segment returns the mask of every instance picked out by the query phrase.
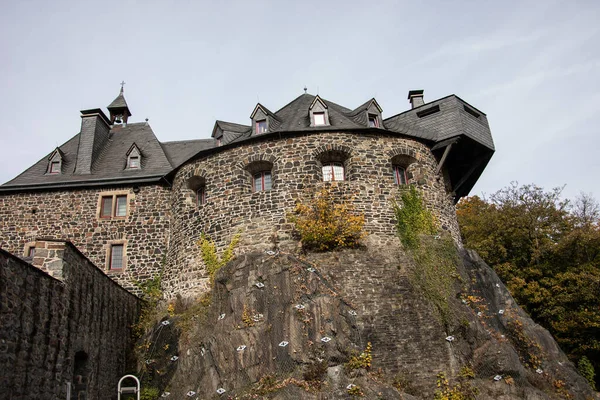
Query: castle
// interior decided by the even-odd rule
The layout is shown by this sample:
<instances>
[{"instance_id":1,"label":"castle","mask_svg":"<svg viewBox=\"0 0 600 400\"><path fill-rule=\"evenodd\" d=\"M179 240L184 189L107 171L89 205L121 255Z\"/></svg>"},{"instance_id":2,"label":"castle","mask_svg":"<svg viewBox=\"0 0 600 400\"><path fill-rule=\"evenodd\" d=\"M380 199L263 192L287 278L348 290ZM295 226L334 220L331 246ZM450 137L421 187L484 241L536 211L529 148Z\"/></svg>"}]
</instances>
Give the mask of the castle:
<instances>
[{"instance_id":1,"label":"castle","mask_svg":"<svg viewBox=\"0 0 600 400\"><path fill-rule=\"evenodd\" d=\"M100 109L81 110L81 131L14 179L0 186L0 248L19 256L35 259L35 244L41 237L70 241L100 269L125 288L135 291L135 282L152 278L162 270L166 296L182 295L193 296L207 290L208 278L202 264L197 243L202 232L212 237L222 249L236 232L242 232L241 249L265 249L291 243L293 229L287 218L296 201L312 189L331 185L341 195L351 195L354 207L366 216L366 230L373 245L384 245L395 237L390 201L395 198L401 185L413 184L421 188L426 202L444 229L460 242L454 204L471 189L494 153L494 146L485 114L454 95L425 103L422 89L408 92L411 109L384 119L382 108L374 98L352 110L317 96L304 93L276 112L259 103L252 110L249 125L216 121L210 139L160 143L148 122L134 123L128 121L132 115L122 90L108 107L109 117Z\"/></svg>"}]
</instances>

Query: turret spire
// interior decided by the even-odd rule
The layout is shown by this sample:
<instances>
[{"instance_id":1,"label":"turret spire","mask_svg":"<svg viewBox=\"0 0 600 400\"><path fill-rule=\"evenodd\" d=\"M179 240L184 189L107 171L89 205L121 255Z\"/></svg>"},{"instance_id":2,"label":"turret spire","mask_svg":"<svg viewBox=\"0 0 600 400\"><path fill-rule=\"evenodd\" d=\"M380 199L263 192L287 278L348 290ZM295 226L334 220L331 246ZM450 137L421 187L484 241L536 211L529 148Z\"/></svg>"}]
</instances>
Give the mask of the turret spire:
<instances>
[{"instance_id":1,"label":"turret spire","mask_svg":"<svg viewBox=\"0 0 600 400\"><path fill-rule=\"evenodd\" d=\"M127 124L128 117L132 115L130 111L126 101L124 97L124 86L126 82L122 81L119 95L113 101L107 108L110 112L110 116L111 124L119 123Z\"/></svg>"}]
</instances>

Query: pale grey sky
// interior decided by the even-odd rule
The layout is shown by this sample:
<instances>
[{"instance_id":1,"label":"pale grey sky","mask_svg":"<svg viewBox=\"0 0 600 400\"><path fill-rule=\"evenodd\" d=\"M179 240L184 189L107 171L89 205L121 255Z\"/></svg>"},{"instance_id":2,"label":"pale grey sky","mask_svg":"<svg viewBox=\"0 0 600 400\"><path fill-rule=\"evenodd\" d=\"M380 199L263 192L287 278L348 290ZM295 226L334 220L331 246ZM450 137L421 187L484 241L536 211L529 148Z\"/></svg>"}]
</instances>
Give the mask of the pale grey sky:
<instances>
[{"instance_id":1,"label":"pale grey sky","mask_svg":"<svg viewBox=\"0 0 600 400\"><path fill-rule=\"evenodd\" d=\"M384 118L408 109L407 92L411 89L424 89L426 102L454 93L487 114L498 150L471 194L491 193L515 181L538 184L548 189L566 184L564 195L572 198L581 191L590 192L600 201L600 132L597 119L600 113L600 1L389 1L205 1L0 1L0 147L2 154L0 181L5 183L76 134L80 127L79 110L107 106L118 93L120 80L126 80L125 94L136 122L148 118L160 141L210 137L215 118L245 124L257 101L275 111L302 93L306 84L310 92L353 109L374 96L384 109Z\"/></svg>"}]
</instances>

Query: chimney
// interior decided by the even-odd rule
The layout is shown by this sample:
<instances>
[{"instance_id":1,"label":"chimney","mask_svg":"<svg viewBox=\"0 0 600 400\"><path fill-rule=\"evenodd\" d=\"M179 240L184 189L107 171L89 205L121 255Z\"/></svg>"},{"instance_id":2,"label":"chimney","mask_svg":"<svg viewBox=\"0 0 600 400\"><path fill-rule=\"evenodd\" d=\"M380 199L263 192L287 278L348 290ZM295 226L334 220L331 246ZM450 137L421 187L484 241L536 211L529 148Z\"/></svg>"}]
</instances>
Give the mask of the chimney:
<instances>
[{"instance_id":1,"label":"chimney","mask_svg":"<svg viewBox=\"0 0 600 400\"><path fill-rule=\"evenodd\" d=\"M410 102L412 107L411 108L413 109L420 106L424 104L424 90L410 90L408 94L408 98Z\"/></svg>"},{"instance_id":2,"label":"chimney","mask_svg":"<svg viewBox=\"0 0 600 400\"><path fill-rule=\"evenodd\" d=\"M106 142L109 136L110 126L110 122L101 109L81 110L81 116L82 120L81 131L79 135L79 141L75 169L74 174L91 174L91 170L93 162L103 146Z\"/></svg>"}]
</instances>

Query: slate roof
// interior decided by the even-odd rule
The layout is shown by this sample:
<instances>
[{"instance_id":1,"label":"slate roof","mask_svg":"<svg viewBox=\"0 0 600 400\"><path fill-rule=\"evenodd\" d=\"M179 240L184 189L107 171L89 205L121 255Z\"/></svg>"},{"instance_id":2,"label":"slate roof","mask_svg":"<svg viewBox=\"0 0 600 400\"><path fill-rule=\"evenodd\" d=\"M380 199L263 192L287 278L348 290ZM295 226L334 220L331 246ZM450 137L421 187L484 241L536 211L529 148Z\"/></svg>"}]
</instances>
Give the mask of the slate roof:
<instances>
[{"instance_id":1,"label":"slate roof","mask_svg":"<svg viewBox=\"0 0 600 400\"><path fill-rule=\"evenodd\" d=\"M455 95L450 95L396 115L384 120L385 128L395 131L413 131L414 135L426 138L431 138L437 142L462 135L469 137L493 151L494 145L486 115ZM419 113L437 106L440 111L419 118ZM479 118L474 116L465 110L465 106L479 114Z\"/></svg>"},{"instance_id":2,"label":"slate roof","mask_svg":"<svg viewBox=\"0 0 600 400\"><path fill-rule=\"evenodd\" d=\"M91 174L85 175L73 174L77 157L79 134L75 135L65 143L58 148L63 155L61 174L46 174L48 163L48 156L43 158L15 178L0 187L0 191L18 188L37 188L78 186L82 184L107 183L111 181L126 182L141 182L157 180L168 173L174 168L148 123L131 123L124 127L119 126L111 130L109 138L97 156L92 166ZM126 169L127 158L126 153L135 142L142 156L141 163L141 169ZM197 145L194 150L198 149Z\"/></svg>"},{"instance_id":3,"label":"slate roof","mask_svg":"<svg viewBox=\"0 0 600 400\"><path fill-rule=\"evenodd\" d=\"M129 112L129 108L126 101L124 97L123 91L121 90L119 94L111 103L111 104L106 108L110 110L113 109L126 108Z\"/></svg>"},{"instance_id":4,"label":"slate roof","mask_svg":"<svg viewBox=\"0 0 600 400\"><path fill-rule=\"evenodd\" d=\"M474 175L476 180L494 151L494 145L485 114L471 106L454 94L406 111L383 120L380 128L369 128L366 114L373 98L352 110L320 97L327 107L330 125L310 127L309 107L316 97L306 93L299 96L274 113L259 104L270 119L268 132L252 136L252 126L217 120L212 133L213 138L223 135L222 143L227 148L248 140L259 140L263 137L299 132L330 131L346 130L371 132L375 131L397 134L425 142L432 146L437 145L443 151L443 145L448 139L466 137L471 141L462 146L473 154L487 159ZM58 148L62 156L62 174L47 175L48 155L18 176L0 187L0 192L20 190L145 182L156 182L169 177L185 162L221 150L214 139L189 140L160 143L148 123L131 123L124 126L116 126L111 129L108 141L92 158L94 162L88 175L74 174L79 141L79 133ZM135 142L142 155L142 169L126 169L126 153ZM108 108L127 107L122 91ZM473 178L462 188L461 195L467 194L474 183ZM462 164L455 171L461 175L467 170L467 164ZM433 107L439 107L439 111L425 115L421 111L431 111Z\"/></svg>"}]
</instances>

